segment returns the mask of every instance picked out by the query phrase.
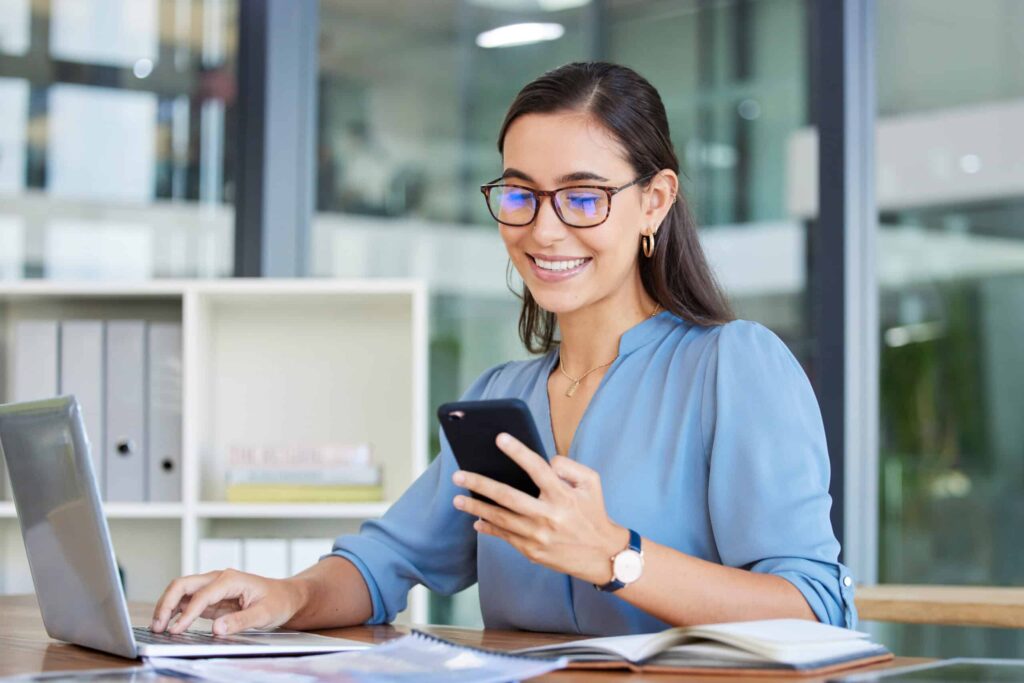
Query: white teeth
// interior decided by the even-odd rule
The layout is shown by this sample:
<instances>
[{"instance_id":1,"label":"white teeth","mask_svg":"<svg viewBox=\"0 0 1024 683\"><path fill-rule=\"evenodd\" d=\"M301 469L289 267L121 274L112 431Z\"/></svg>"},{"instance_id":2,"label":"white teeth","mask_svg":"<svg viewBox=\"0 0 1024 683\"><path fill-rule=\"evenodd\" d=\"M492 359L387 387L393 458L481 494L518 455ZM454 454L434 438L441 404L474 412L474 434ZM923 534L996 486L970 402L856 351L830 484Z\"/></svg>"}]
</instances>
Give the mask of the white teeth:
<instances>
[{"instance_id":1,"label":"white teeth","mask_svg":"<svg viewBox=\"0 0 1024 683\"><path fill-rule=\"evenodd\" d=\"M559 271L569 270L577 267L583 264L587 260L582 258L568 261L545 261L538 257L535 257L535 261L538 266L546 270Z\"/></svg>"}]
</instances>

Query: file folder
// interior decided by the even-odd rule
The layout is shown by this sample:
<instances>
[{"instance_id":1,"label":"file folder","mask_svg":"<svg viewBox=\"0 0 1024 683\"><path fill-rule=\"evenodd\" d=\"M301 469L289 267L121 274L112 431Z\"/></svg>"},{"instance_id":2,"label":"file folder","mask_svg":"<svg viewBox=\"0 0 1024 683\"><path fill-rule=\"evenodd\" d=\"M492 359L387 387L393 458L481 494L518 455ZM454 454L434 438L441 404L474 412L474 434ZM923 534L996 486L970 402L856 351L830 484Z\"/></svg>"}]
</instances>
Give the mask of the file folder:
<instances>
[{"instance_id":1,"label":"file folder","mask_svg":"<svg viewBox=\"0 0 1024 683\"><path fill-rule=\"evenodd\" d=\"M297 538L290 541L290 575L295 575L318 563L321 557L330 553L333 548L334 538Z\"/></svg>"},{"instance_id":2,"label":"file folder","mask_svg":"<svg viewBox=\"0 0 1024 683\"><path fill-rule=\"evenodd\" d=\"M104 412L105 408L104 385L104 326L101 320L67 320L60 323L60 357L59 370L61 395L74 395L80 405L88 439L94 472L101 496L105 498L104 484Z\"/></svg>"},{"instance_id":3,"label":"file folder","mask_svg":"<svg viewBox=\"0 0 1024 683\"><path fill-rule=\"evenodd\" d=\"M148 391L147 416L148 500L159 502L176 502L181 500L182 388L182 365L181 326L177 323L162 323L150 323L148 333Z\"/></svg>"},{"instance_id":4,"label":"file folder","mask_svg":"<svg viewBox=\"0 0 1024 683\"><path fill-rule=\"evenodd\" d=\"M216 570L230 569L243 570L242 545L241 539L223 539L209 538L199 540L198 567L198 573L204 573Z\"/></svg>"},{"instance_id":5,"label":"file folder","mask_svg":"<svg viewBox=\"0 0 1024 683\"><path fill-rule=\"evenodd\" d=\"M142 502L146 492L145 427L145 386L146 326L143 321L129 320L117 320L106 323L106 429L104 450L107 500L121 502Z\"/></svg>"},{"instance_id":6,"label":"file folder","mask_svg":"<svg viewBox=\"0 0 1024 683\"><path fill-rule=\"evenodd\" d=\"M252 538L243 540L243 570L247 572L270 578L285 578L289 577L288 546L288 541L284 539L273 539Z\"/></svg>"},{"instance_id":7,"label":"file folder","mask_svg":"<svg viewBox=\"0 0 1024 683\"><path fill-rule=\"evenodd\" d=\"M18 320L14 325L13 353L9 358L10 387L8 387L10 402L18 402L52 398L58 395L58 372L59 327L56 320ZM5 462L0 462L3 477L0 481L0 498L13 499Z\"/></svg>"}]
</instances>

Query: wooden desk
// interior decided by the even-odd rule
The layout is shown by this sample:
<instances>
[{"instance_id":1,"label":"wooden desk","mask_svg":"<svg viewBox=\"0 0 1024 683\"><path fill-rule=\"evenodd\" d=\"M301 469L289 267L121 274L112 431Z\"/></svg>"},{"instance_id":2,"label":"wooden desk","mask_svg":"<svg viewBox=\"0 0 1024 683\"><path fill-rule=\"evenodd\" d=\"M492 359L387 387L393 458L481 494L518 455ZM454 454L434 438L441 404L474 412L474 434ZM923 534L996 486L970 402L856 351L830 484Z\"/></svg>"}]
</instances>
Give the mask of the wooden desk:
<instances>
[{"instance_id":1,"label":"wooden desk","mask_svg":"<svg viewBox=\"0 0 1024 683\"><path fill-rule=\"evenodd\" d=\"M0 596L0 676L48 671L137 666L141 661L129 660L50 639L45 632L34 596ZM432 626L421 629L459 643L496 649L512 649L553 642L573 640L577 637L561 634L545 634ZM683 681L702 683L732 683L739 678L719 676L682 676L666 674L637 674L621 671L559 671L532 680L551 683L576 683L595 680L601 683L654 681L659 682ZM385 626L361 626L348 628L325 630L318 633L368 642L383 642L407 633L407 629ZM153 606L145 603L129 603L129 610L133 624L141 626L150 624ZM826 679L797 679L790 677L757 677L760 683L792 683L797 680L819 683ZM892 662L876 667L867 667L858 671L919 663L927 660L915 658L898 658Z\"/></svg>"},{"instance_id":2,"label":"wooden desk","mask_svg":"<svg viewBox=\"0 0 1024 683\"><path fill-rule=\"evenodd\" d=\"M902 585L858 586L856 593L856 603L860 618L865 620L1010 628L1024 628L1024 588L1008 587Z\"/></svg>"}]
</instances>

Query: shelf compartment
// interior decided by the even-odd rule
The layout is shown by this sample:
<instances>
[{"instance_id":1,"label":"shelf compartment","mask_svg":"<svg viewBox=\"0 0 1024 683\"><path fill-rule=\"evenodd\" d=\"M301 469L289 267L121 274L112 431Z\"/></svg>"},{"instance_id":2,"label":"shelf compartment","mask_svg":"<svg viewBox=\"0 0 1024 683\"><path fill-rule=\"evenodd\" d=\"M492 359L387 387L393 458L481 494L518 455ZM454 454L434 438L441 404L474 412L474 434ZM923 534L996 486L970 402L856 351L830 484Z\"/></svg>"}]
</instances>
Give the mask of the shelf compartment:
<instances>
[{"instance_id":1,"label":"shelf compartment","mask_svg":"<svg viewBox=\"0 0 1024 683\"><path fill-rule=\"evenodd\" d=\"M193 430L186 438L201 469L197 500L224 501L227 453L233 445L277 447L371 443L375 461L382 466L385 499L396 499L426 466L424 444L425 329L423 325L423 292L417 285L366 292L347 286L328 287L322 284L309 288L229 288L195 292L194 300L186 305L185 327L194 333L186 345L186 421Z\"/></svg>"}]
</instances>

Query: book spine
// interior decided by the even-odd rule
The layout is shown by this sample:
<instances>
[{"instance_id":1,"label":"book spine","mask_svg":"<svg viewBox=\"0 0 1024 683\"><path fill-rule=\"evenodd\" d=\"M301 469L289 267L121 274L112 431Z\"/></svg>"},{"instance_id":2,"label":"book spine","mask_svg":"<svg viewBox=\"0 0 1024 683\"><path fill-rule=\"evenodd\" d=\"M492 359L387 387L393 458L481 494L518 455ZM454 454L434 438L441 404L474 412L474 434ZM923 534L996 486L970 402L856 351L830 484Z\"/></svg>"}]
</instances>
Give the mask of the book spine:
<instances>
[{"instance_id":1,"label":"book spine","mask_svg":"<svg viewBox=\"0 0 1024 683\"><path fill-rule=\"evenodd\" d=\"M241 469L230 469L226 474L226 484L301 484L366 485L379 485L381 481L381 468L377 466L353 466L328 470L283 468Z\"/></svg>"},{"instance_id":2,"label":"book spine","mask_svg":"<svg viewBox=\"0 0 1024 683\"><path fill-rule=\"evenodd\" d=\"M340 486L233 484L226 488L226 498L228 502L244 502L248 503L263 502L375 502L383 500L383 489L379 486Z\"/></svg>"},{"instance_id":3,"label":"book spine","mask_svg":"<svg viewBox=\"0 0 1024 683\"><path fill-rule=\"evenodd\" d=\"M372 452L369 444L357 444L353 445L304 446L286 447L255 447L234 445L228 449L227 466L234 468L254 467L322 468L364 465L368 466L372 464Z\"/></svg>"}]
</instances>

